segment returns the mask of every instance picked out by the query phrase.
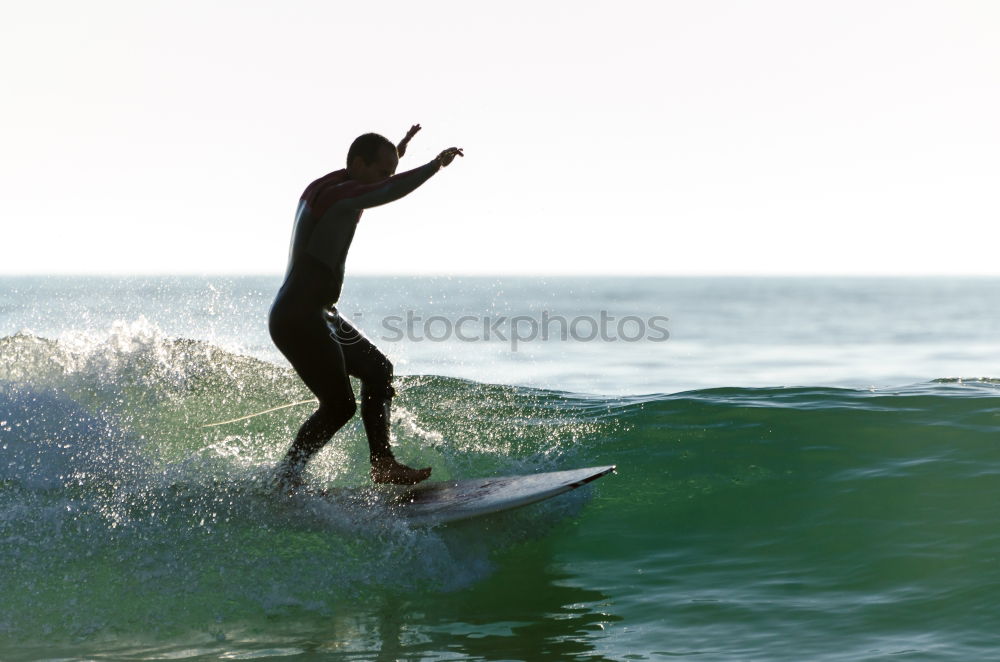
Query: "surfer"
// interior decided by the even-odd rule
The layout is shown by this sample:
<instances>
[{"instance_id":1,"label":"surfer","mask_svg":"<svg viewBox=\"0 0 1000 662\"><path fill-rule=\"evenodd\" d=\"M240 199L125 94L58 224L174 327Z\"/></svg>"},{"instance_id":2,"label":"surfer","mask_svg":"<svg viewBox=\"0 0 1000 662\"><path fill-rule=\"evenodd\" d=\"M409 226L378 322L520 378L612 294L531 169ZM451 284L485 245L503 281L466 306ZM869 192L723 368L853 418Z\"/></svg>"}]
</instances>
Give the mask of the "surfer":
<instances>
[{"instance_id":1,"label":"surfer","mask_svg":"<svg viewBox=\"0 0 1000 662\"><path fill-rule=\"evenodd\" d=\"M414 484L429 477L431 468L414 469L397 462L390 447L390 416L393 368L388 358L342 316L336 307L342 288L347 254L364 209L392 202L412 192L458 156L464 156L461 148L448 148L423 166L395 175L396 168L411 139L422 127L414 124L397 146L379 134L369 133L356 138L348 150L346 168L332 172L311 183L302 194L297 210L285 278L268 314L271 338L318 400L318 409L302 424L295 439L279 465L276 478L282 490L299 487L306 464L358 410L349 375L361 381L361 415L369 445L372 480L377 483Z\"/></svg>"}]
</instances>

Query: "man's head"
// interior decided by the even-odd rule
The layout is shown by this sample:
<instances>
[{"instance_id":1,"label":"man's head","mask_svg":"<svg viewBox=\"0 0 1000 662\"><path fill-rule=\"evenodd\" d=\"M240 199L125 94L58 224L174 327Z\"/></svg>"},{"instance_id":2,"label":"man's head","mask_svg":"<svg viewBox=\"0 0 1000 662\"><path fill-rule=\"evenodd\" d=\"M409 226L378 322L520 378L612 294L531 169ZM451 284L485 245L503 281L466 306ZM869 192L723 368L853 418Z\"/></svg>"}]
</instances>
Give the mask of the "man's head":
<instances>
[{"instance_id":1,"label":"man's head","mask_svg":"<svg viewBox=\"0 0 1000 662\"><path fill-rule=\"evenodd\" d=\"M373 133L368 133L356 138L350 147L347 158L347 169L349 177L362 183L372 183L380 181L394 174L399 162L395 145L383 136Z\"/></svg>"}]
</instances>

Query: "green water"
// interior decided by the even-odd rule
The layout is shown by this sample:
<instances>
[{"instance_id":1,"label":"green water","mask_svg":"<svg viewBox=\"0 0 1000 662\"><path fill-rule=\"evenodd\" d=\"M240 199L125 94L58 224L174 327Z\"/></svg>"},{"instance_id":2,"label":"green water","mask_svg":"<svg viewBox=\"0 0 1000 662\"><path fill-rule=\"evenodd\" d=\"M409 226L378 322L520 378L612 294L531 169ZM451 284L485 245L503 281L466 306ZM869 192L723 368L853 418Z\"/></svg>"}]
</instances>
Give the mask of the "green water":
<instances>
[{"instance_id":1,"label":"green water","mask_svg":"<svg viewBox=\"0 0 1000 662\"><path fill-rule=\"evenodd\" d=\"M999 654L1000 528L995 512L1000 490L1000 384L941 380L888 391L831 388L726 388L664 395L597 397L431 376L399 377L393 428L401 459L433 465L439 479L618 464L618 474L559 498L520 510L449 526L421 530L317 497L276 498L265 485L272 465L308 410L306 405L211 429L199 426L309 396L288 370L200 342L163 339L84 352L26 334L0 339L0 433L0 659L202 659L465 660L673 659L728 660L990 659ZM356 421L317 459L309 480L320 486L363 484L366 474L363 431Z\"/></svg>"}]
</instances>

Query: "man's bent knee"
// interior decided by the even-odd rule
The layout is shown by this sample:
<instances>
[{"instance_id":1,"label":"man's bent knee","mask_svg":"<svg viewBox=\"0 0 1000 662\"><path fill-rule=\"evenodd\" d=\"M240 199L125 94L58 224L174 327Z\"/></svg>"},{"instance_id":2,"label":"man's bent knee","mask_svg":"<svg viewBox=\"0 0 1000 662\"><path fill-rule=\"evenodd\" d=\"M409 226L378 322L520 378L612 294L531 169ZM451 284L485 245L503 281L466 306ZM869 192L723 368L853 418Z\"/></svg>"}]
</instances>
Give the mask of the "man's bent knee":
<instances>
[{"instance_id":1,"label":"man's bent knee","mask_svg":"<svg viewBox=\"0 0 1000 662\"><path fill-rule=\"evenodd\" d=\"M386 380L371 380L362 383L361 394L363 399L379 399L379 400L392 398L395 394L395 390L391 384L391 377Z\"/></svg>"},{"instance_id":2,"label":"man's bent knee","mask_svg":"<svg viewBox=\"0 0 1000 662\"><path fill-rule=\"evenodd\" d=\"M340 401L335 404L331 403L322 403L320 409L325 428L329 429L331 435L338 430L344 425L354 416L357 411L357 404L353 398Z\"/></svg>"},{"instance_id":3,"label":"man's bent knee","mask_svg":"<svg viewBox=\"0 0 1000 662\"><path fill-rule=\"evenodd\" d=\"M388 359L384 359L378 371L362 380L362 397L384 399L390 398L395 395L395 391L392 386L393 374L393 365Z\"/></svg>"}]
</instances>

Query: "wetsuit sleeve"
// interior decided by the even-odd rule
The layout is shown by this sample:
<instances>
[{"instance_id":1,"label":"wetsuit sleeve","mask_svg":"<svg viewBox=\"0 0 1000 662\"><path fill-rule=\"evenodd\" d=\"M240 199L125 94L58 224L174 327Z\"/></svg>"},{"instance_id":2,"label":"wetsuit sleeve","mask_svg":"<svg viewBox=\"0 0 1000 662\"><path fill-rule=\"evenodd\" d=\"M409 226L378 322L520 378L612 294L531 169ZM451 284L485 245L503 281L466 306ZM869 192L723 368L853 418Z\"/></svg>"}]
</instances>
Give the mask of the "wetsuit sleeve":
<instances>
[{"instance_id":1,"label":"wetsuit sleeve","mask_svg":"<svg viewBox=\"0 0 1000 662\"><path fill-rule=\"evenodd\" d=\"M346 190L342 189L343 195L330 209L351 209L360 210L385 204L402 198L423 184L440 169L440 162L436 159L423 166L395 175L377 183L370 184L344 185L351 187Z\"/></svg>"}]
</instances>

